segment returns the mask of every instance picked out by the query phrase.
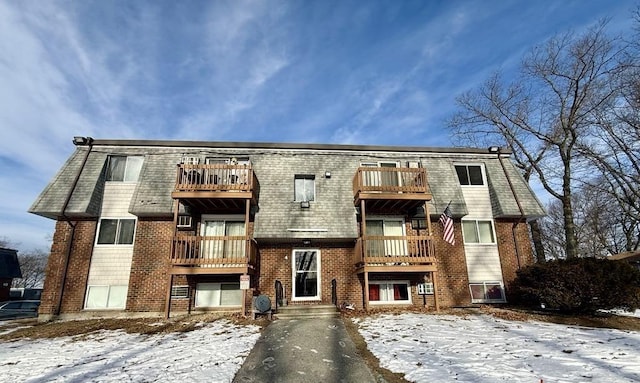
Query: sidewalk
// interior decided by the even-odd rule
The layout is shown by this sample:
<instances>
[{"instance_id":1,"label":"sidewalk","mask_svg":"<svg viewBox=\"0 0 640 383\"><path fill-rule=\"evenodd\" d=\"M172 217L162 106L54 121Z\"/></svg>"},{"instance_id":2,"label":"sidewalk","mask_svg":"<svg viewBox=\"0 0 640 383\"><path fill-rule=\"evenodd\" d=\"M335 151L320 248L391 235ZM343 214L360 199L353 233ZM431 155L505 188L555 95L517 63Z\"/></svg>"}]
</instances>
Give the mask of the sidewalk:
<instances>
[{"instance_id":1,"label":"sidewalk","mask_svg":"<svg viewBox=\"0 0 640 383\"><path fill-rule=\"evenodd\" d=\"M269 324L234 378L234 383L260 382L290 382L294 383L323 382L377 382L362 358L358 355L341 319L337 318L314 318L310 319L277 320Z\"/></svg>"}]
</instances>

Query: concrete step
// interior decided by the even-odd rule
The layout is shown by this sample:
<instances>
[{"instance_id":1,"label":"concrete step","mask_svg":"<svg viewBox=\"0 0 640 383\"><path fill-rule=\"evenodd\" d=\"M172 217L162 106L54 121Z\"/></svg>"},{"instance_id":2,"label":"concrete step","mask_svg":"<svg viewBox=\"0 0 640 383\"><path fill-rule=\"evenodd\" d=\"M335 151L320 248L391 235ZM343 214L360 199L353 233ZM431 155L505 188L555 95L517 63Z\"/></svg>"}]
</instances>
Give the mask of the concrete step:
<instances>
[{"instance_id":1,"label":"concrete step","mask_svg":"<svg viewBox=\"0 0 640 383\"><path fill-rule=\"evenodd\" d=\"M338 317L340 313L336 306L330 305L290 305L278 307L278 311L274 315L280 319L293 319L316 318Z\"/></svg>"}]
</instances>

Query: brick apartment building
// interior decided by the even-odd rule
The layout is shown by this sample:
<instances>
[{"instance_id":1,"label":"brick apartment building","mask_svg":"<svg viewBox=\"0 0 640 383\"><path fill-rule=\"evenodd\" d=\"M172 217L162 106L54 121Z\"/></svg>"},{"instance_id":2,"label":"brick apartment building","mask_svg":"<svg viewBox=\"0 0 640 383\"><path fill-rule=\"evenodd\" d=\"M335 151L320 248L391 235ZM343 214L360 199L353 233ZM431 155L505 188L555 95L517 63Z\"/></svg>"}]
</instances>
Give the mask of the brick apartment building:
<instances>
[{"instance_id":1,"label":"brick apartment building","mask_svg":"<svg viewBox=\"0 0 640 383\"><path fill-rule=\"evenodd\" d=\"M252 296L260 294L290 305L351 303L357 308L427 306L432 308L503 302L518 268L533 262L527 222L545 215L542 207L506 154L497 148L483 149L296 144L123 140L94 140L88 137L75 137L76 150L30 208L31 212L57 221L40 309L40 318L112 315L159 315L216 310L247 312ZM453 240L445 241L441 217L447 205L453 224Z\"/></svg>"}]
</instances>

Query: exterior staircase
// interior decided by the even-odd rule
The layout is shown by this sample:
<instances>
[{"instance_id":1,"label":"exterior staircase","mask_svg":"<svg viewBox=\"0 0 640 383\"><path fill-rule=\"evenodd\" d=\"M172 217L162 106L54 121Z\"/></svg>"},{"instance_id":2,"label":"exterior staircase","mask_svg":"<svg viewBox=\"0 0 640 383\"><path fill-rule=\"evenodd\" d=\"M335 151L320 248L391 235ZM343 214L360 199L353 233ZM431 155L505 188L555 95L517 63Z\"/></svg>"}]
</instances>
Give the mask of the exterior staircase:
<instances>
[{"instance_id":1,"label":"exterior staircase","mask_svg":"<svg viewBox=\"0 0 640 383\"><path fill-rule=\"evenodd\" d=\"M340 313L337 307L333 305L291 305L287 306L279 306L278 311L274 314L277 319L303 319L335 317L339 317Z\"/></svg>"}]
</instances>

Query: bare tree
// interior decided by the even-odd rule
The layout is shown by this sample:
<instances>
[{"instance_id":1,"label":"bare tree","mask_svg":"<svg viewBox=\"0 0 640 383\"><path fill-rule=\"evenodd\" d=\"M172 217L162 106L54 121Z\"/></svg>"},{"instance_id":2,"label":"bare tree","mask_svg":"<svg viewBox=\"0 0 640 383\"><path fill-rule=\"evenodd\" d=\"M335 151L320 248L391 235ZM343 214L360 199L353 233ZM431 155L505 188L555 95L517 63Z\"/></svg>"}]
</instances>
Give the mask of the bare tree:
<instances>
[{"instance_id":1,"label":"bare tree","mask_svg":"<svg viewBox=\"0 0 640 383\"><path fill-rule=\"evenodd\" d=\"M13 279L11 287L32 288L41 288L44 282L45 274L48 258L48 253L41 249L36 249L24 252L18 251L18 260L22 274L22 278ZM0 247L6 248L17 249L18 245L5 237L0 237Z\"/></svg>"},{"instance_id":2,"label":"bare tree","mask_svg":"<svg viewBox=\"0 0 640 383\"><path fill-rule=\"evenodd\" d=\"M601 187L593 187L589 185L585 185L573 194L574 216L580 256L589 257L603 257L638 248L640 231L640 225L638 221L632 219L621 213L615 200L610 198L608 194L602 193ZM562 233L563 220L562 215L562 207L560 201L556 200L547 205L548 216L541 221L544 229L544 244L548 255L553 258L565 258L565 239Z\"/></svg>"},{"instance_id":3,"label":"bare tree","mask_svg":"<svg viewBox=\"0 0 640 383\"><path fill-rule=\"evenodd\" d=\"M12 287L33 288L40 288L43 286L48 257L48 254L44 251L40 249L18 253L18 259L22 275L22 279L13 279Z\"/></svg>"},{"instance_id":4,"label":"bare tree","mask_svg":"<svg viewBox=\"0 0 640 383\"><path fill-rule=\"evenodd\" d=\"M508 85L499 73L494 75L476 91L467 92L456 99L460 109L448 123L455 136L461 139L481 135L498 139L512 150L524 173L536 178L548 193L560 202L562 209L564 244L564 252L567 258L573 258L579 255L572 197L574 186L584 160L577 148L581 140L592 132L594 116L610 105L617 95L618 89L611 87L610 79L619 73L620 57L624 51L621 40L607 36L605 32L606 21L602 21L582 34L566 33L550 39L546 44L536 47L523 59L519 79Z\"/></svg>"}]
</instances>

